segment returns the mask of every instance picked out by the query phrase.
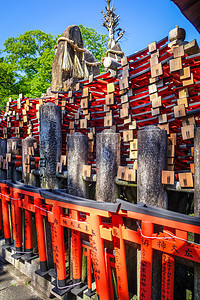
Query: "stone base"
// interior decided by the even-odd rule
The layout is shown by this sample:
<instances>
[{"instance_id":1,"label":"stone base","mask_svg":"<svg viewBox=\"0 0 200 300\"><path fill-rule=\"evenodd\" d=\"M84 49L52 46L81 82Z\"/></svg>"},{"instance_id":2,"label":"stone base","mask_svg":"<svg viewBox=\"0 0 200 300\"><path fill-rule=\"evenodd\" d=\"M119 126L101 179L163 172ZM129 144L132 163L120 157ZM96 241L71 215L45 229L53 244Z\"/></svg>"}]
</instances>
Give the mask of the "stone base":
<instances>
[{"instance_id":1,"label":"stone base","mask_svg":"<svg viewBox=\"0 0 200 300\"><path fill-rule=\"evenodd\" d=\"M57 291L53 282L55 279L55 274L54 270L49 271L41 273L39 270L40 268L39 258L38 257L28 261L23 260L17 256L15 260L15 253L14 248L10 247L6 248L2 247L6 240L0 240L0 255L3 248L4 254L4 259L9 263L14 266L16 270L16 274L17 278L21 276L24 284L30 281L33 288L50 298L52 295L61 300L97 300L97 296L96 293L90 297L87 294L88 290L84 286L82 292L81 290L81 295L75 295L69 292L64 295L58 295ZM96 291L96 286L94 281L92 287L92 291ZM13 271L12 274L13 276Z\"/></svg>"}]
</instances>

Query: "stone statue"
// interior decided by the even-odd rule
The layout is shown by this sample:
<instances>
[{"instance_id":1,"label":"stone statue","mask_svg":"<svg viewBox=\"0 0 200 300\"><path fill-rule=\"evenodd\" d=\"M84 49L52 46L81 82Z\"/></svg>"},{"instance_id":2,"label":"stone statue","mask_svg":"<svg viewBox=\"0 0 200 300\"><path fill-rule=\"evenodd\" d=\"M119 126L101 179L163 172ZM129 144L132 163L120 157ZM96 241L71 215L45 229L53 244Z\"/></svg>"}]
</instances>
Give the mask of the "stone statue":
<instances>
[{"instance_id":1,"label":"stone statue","mask_svg":"<svg viewBox=\"0 0 200 300\"><path fill-rule=\"evenodd\" d=\"M56 47L56 52L55 57L52 64L52 84L47 91L47 95L51 95L51 91L64 91L73 90L75 87L75 82L82 79L87 78L93 73L94 76L100 74L99 64L93 55L90 51L84 48L82 37L79 27L75 25L67 27L62 36L58 39Z\"/></svg>"}]
</instances>

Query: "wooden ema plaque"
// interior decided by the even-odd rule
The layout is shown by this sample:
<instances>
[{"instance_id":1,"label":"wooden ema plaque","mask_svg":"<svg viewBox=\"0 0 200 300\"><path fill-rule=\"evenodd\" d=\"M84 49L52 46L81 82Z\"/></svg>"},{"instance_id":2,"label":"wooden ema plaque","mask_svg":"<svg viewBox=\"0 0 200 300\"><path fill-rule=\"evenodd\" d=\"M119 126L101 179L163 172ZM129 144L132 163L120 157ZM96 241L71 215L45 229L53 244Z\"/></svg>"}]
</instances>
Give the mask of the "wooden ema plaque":
<instances>
[{"instance_id":1,"label":"wooden ema plaque","mask_svg":"<svg viewBox=\"0 0 200 300\"><path fill-rule=\"evenodd\" d=\"M193 176L191 172L187 172L189 173L180 173L178 174L179 178L180 186L183 187L192 188L193 186Z\"/></svg>"},{"instance_id":2,"label":"wooden ema plaque","mask_svg":"<svg viewBox=\"0 0 200 300\"><path fill-rule=\"evenodd\" d=\"M113 125L112 111L111 111L105 114L107 115L104 117L104 127L109 127Z\"/></svg>"},{"instance_id":3,"label":"wooden ema plaque","mask_svg":"<svg viewBox=\"0 0 200 300\"><path fill-rule=\"evenodd\" d=\"M125 103L129 101L128 96L128 94L124 94L126 95L122 95L121 98L121 103Z\"/></svg>"},{"instance_id":4,"label":"wooden ema plaque","mask_svg":"<svg viewBox=\"0 0 200 300\"><path fill-rule=\"evenodd\" d=\"M125 106L123 109L123 105L121 110L120 108L120 118L127 118L129 115L129 110L128 106Z\"/></svg>"},{"instance_id":5,"label":"wooden ema plaque","mask_svg":"<svg viewBox=\"0 0 200 300\"><path fill-rule=\"evenodd\" d=\"M178 94L179 92L179 98L182 98L189 97L189 95L188 88L184 88L180 90L179 90Z\"/></svg>"},{"instance_id":6,"label":"wooden ema plaque","mask_svg":"<svg viewBox=\"0 0 200 300\"><path fill-rule=\"evenodd\" d=\"M193 73L191 73L191 77L187 79L183 80L183 86L193 85L194 83Z\"/></svg>"},{"instance_id":7,"label":"wooden ema plaque","mask_svg":"<svg viewBox=\"0 0 200 300\"><path fill-rule=\"evenodd\" d=\"M138 148L138 141L139 140L135 139L134 140L130 142L130 150L132 151L136 151Z\"/></svg>"},{"instance_id":8,"label":"wooden ema plaque","mask_svg":"<svg viewBox=\"0 0 200 300\"><path fill-rule=\"evenodd\" d=\"M149 88L149 94L152 94L157 92L157 86L154 82L154 84L149 85L148 90Z\"/></svg>"},{"instance_id":9,"label":"wooden ema plaque","mask_svg":"<svg viewBox=\"0 0 200 300\"><path fill-rule=\"evenodd\" d=\"M132 159L136 160L137 159L137 155L138 155L137 151L130 151L130 159Z\"/></svg>"},{"instance_id":10,"label":"wooden ema plaque","mask_svg":"<svg viewBox=\"0 0 200 300\"><path fill-rule=\"evenodd\" d=\"M106 105L110 106L108 105L114 105L114 93L110 93L111 94L107 94L105 97L105 101Z\"/></svg>"},{"instance_id":11,"label":"wooden ema plaque","mask_svg":"<svg viewBox=\"0 0 200 300\"><path fill-rule=\"evenodd\" d=\"M123 90L127 89L128 87L129 89L129 84L128 77L124 77L126 78L119 79L119 87L120 91Z\"/></svg>"},{"instance_id":12,"label":"wooden ema plaque","mask_svg":"<svg viewBox=\"0 0 200 300\"><path fill-rule=\"evenodd\" d=\"M151 57L150 60L150 65L151 67L158 64L159 63L158 58L158 56L153 56L155 57Z\"/></svg>"},{"instance_id":13,"label":"wooden ema plaque","mask_svg":"<svg viewBox=\"0 0 200 300\"><path fill-rule=\"evenodd\" d=\"M129 125L129 130L133 130L137 129L137 122L136 121L132 121L131 125Z\"/></svg>"},{"instance_id":14,"label":"wooden ema plaque","mask_svg":"<svg viewBox=\"0 0 200 300\"><path fill-rule=\"evenodd\" d=\"M153 42L148 45L149 52L151 53L157 50L157 48L156 41Z\"/></svg>"},{"instance_id":15,"label":"wooden ema plaque","mask_svg":"<svg viewBox=\"0 0 200 300\"><path fill-rule=\"evenodd\" d=\"M181 131L183 140L185 140L189 139L194 138L194 125L190 125L182 127L181 126Z\"/></svg>"},{"instance_id":16,"label":"wooden ema plaque","mask_svg":"<svg viewBox=\"0 0 200 300\"><path fill-rule=\"evenodd\" d=\"M177 102L178 106L181 105L185 105L183 106L188 107L188 101L186 97L184 98L177 99Z\"/></svg>"},{"instance_id":17,"label":"wooden ema plaque","mask_svg":"<svg viewBox=\"0 0 200 300\"><path fill-rule=\"evenodd\" d=\"M89 89L90 88L86 87L84 89L83 87L82 96L85 97L89 97Z\"/></svg>"},{"instance_id":18,"label":"wooden ema plaque","mask_svg":"<svg viewBox=\"0 0 200 300\"><path fill-rule=\"evenodd\" d=\"M159 124L162 124L167 123L167 114L161 114L163 115L159 115L158 118Z\"/></svg>"},{"instance_id":19,"label":"wooden ema plaque","mask_svg":"<svg viewBox=\"0 0 200 300\"><path fill-rule=\"evenodd\" d=\"M135 182L136 180L136 170L134 169L128 169L127 167L125 174L125 180L131 182Z\"/></svg>"},{"instance_id":20,"label":"wooden ema plaque","mask_svg":"<svg viewBox=\"0 0 200 300\"><path fill-rule=\"evenodd\" d=\"M82 98L80 103L81 107L81 109L87 109L88 107L88 97L84 97L86 98Z\"/></svg>"},{"instance_id":21,"label":"wooden ema plaque","mask_svg":"<svg viewBox=\"0 0 200 300\"><path fill-rule=\"evenodd\" d=\"M185 55L184 51L184 47L182 44L181 46L175 47L173 49L173 54L174 58L183 57Z\"/></svg>"},{"instance_id":22,"label":"wooden ema plaque","mask_svg":"<svg viewBox=\"0 0 200 300\"><path fill-rule=\"evenodd\" d=\"M183 128L185 126L191 125L195 125L195 120L194 116L189 116L182 119L182 124Z\"/></svg>"},{"instance_id":23,"label":"wooden ema plaque","mask_svg":"<svg viewBox=\"0 0 200 300\"><path fill-rule=\"evenodd\" d=\"M82 176L85 177L90 178L91 176L91 165L83 165L83 171Z\"/></svg>"},{"instance_id":24,"label":"wooden ema plaque","mask_svg":"<svg viewBox=\"0 0 200 300\"><path fill-rule=\"evenodd\" d=\"M125 180L126 167L119 166L118 168L117 177L118 179Z\"/></svg>"},{"instance_id":25,"label":"wooden ema plaque","mask_svg":"<svg viewBox=\"0 0 200 300\"><path fill-rule=\"evenodd\" d=\"M177 136L176 133L171 133L169 137L168 138L168 145L176 145Z\"/></svg>"},{"instance_id":26,"label":"wooden ema plaque","mask_svg":"<svg viewBox=\"0 0 200 300\"><path fill-rule=\"evenodd\" d=\"M191 77L190 66L189 66L187 67L186 67L181 70L180 71L180 79L183 80L187 79Z\"/></svg>"},{"instance_id":27,"label":"wooden ema plaque","mask_svg":"<svg viewBox=\"0 0 200 300\"><path fill-rule=\"evenodd\" d=\"M132 114L128 114L128 117L126 118L124 118L124 124L130 124L131 122L131 118L132 120L131 115ZM129 127L129 129L130 129L130 128Z\"/></svg>"},{"instance_id":28,"label":"wooden ema plaque","mask_svg":"<svg viewBox=\"0 0 200 300\"><path fill-rule=\"evenodd\" d=\"M115 91L115 85L113 83L109 83L108 85L107 83L107 93L114 93Z\"/></svg>"},{"instance_id":29,"label":"wooden ema plaque","mask_svg":"<svg viewBox=\"0 0 200 300\"><path fill-rule=\"evenodd\" d=\"M182 61L181 57L177 57L179 58L171 59L170 62L170 72L174 72L178 71L182 69Z\"/></svg>"},{"instance_id":30,"label":"wooden ema plaque","mask_svg":"<svg viewBox=\"0 0 200 300\"><path fill-rule=\"evenodd\" d=\"M62 166L63 166L61 162L57 162L56 169L57 174L58 173L62 173Z\"/></svg>"},{"instance_id":31,"label":"wooden ema plaque","mask_svg":"<svg viewBox=\"0 0 200 300\"><path fill-rule=\"evenodd\" d=\"M186 115L185 106L186 105L182 104L180 105L174 106L174 117L177 118L184 117Z\"/></svg>"},{"instance_id":32,"label":"wooden ema plaque","mask_svg":"<svg viewBox=\"0 0 200 300\"><path fill-rule=\"evenodd\" d=\"M164 75L163 74L162 64L160 62L159 64L151 66L151 77L154 78L158 76Z\"/></svg>"},{"instance_id":33,"label":"wooden ema plaque","mask_svg":"<svg viewBox=\"0 0 200 300\"><path fill-rule=\"evenodd\" d=\"M175 172L173 171L169 171L163 170L162 173L162 184L170 185L174 185Z\"/></svg>"},{"instance_id":34,"label":"wooden ema plaque","mask_svg":"<svg viewBox=\"0 0 200 300\"><path fill-rule=\"evenodd\" d=\"M133 140L133 130L125 130L127 131L123 131L123 140L124 142L128 142Z\"/></svg>"},{"instance_id":35,"label":"wooden ema plaque","mask_svg":"<svg viewBox=\"0 0 200 300\"><path fill-rule=\"evenodd\" d=\"M151 110L152 116L156 116L160 114L160 108L158 107L154 109L152 107Z\"/></svg>"},{"instance_id":36,"label":"wooden ema plaque","mask_svg":"<svg viewBox=\"0 0 200 300\"><path fill-rule=\"evenodd\" d=\"M158 108L162 106L162 102L161 97L160 95L159 97L152 99L152 107L153 109Z\"/></svg>"}]
</instances>

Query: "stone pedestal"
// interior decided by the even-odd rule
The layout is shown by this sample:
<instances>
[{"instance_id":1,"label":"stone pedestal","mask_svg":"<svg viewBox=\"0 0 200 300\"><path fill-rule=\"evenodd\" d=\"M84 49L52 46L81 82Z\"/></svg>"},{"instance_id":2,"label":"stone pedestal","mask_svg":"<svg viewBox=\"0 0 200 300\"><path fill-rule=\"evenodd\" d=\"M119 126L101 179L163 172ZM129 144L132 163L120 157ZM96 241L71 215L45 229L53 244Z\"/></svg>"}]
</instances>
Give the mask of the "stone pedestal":
<instances>
[{"instance_id":1,"label":"stone pedestal","mask_svg":"<svg viewBox=\"0 0 200 300\"><path fill-rule=\"evenodd\" d=\"M86 197L88 196L87 187L86 183L83 181L82 177L83 169L83 165L87 165L88 163L88 138L87 136L82 134L82 133L77 132L75 133L67 136L67 158L68 180L68 190L69 194L70 194L81 197Z\"/></svg>"},{"instance_id":2,"label":"stone pedestal","mask_svg":"<svg viewBox=\"0 0 200 300\"><path fill-rule=\"evenodd\" d=\"M36 181L36 176L35 176L31 173L31 169L30 168L30 172L27 172L25 161L26 154L27 155L29 155L29 147L33 147L34 143L37 143L37 140L35 138L31 137L27 137L23 140L22 141L22 178L25 184L27 184L33 186L37 186Z\"/></svg>"},{"instance_id":3,"label":"stone pedestal","mask_svg":"<svg viewBox=\"0 0 200 300\"><path fill-rule=\"evenodd\" d=\"M7 140L7 153L10 153L14 155L21 155L22 153L22 147L21 140L22 139L13 137L13 138ZM16 171L16 168L13 166L8 166L7 175L7 179L10 180L21 180L21 176L22 178L21 172Z\"/></svg>"},{"instance_id":4,"label":"stone pedestal","mask_svg":"<svg viewBox=\"0 0 200 300\"><path fill-rule=\"evenodd\" d=\"M155 126L150 126L145 129L138 132L138 160L137 183L137 197L138 201L151 205L162 208L167 209L168 207L167 195L162 184L162 170L167 170L167 132L164 130L162 130Z\"/></svg>"},{"instance_id":5,"label":"stone pedestal","mask_svg":"<svg viewBox=\"0 0 200 300\"><path fill-rule=\"evenodd\" d=\"M3 139L0 139L0 155L2 155L4 159L6 158L7 146L7 141ZM0 170L0 179L7 179L7 171L2 168Z\"/></svg>"},{"instance_id":6,"label":"stone pedestal","mask_svg":"<svg viewBox=\"0 0 200 300\"><path fill-rule=\"evenodd\" d=\"M52 189L59 189L59 182L56 176L56 169L57 163L60 159L62 147L61 122L61 107L57 106L53 103L50 102L40 106L40 180L41 188ZM46 219L45 222L46 241L47 253L47 257L48 269L54 267L53 257L52 250L51 229L50 224Z\"/></svg>"},{"instance_id":7,"label":"stone pedestal","mask_svg":"<svg viewBox=\"0 0 200 300\"><path fill-rule=\"evenodd\" d=\"M49 102L41 106L40 107L40 179L42 188L48 188L55 189L59 187L59 182L56 176L56 168L57 164L60 160L61 153L62 149L61 123L61 107Z\"/></svg>"},{"instance_id":8,"label":"stone pedestal","mask_svg":"<svg viewBox=\"0 0 200 300\"><path fill-rule=\"evenodd\" d=\"M120 161L120 134L115 132L110 129L106 129L101 133L97 134L96 147L96 164L97 168L96 191L96 195L97 201L110 202L115 202L118 192L117 187L114 182L114 178L117 176L117 172Z\"/></svg>"}]
</instances>

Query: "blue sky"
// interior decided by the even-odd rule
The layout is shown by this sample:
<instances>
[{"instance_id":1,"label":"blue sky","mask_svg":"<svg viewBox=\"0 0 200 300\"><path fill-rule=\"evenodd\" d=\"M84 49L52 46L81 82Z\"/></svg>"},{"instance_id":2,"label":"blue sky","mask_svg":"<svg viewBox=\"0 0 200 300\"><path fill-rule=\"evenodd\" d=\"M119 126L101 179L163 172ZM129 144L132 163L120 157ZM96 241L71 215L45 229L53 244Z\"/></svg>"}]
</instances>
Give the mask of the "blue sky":
<instances>
[{"instance_id":1,"label":"blue sky","mask_svg":"<svg viewBox=\"0 0 200 300\"><path fill-rule=\"evenodd\" d=\"M67 1L61 0L25 0L12 0L8 1L2 0L1 3L0 34L0 49L3 49L3 43L9 37L16 37L25 32L25 31L38 29L51 34L55 35L63 33L66 27L73 24L82 25L93 28L101 33L106 33L106 29L101 26L103 17L100 10L105 10L106 0ZM200 45L199 34L193 26L181 13L174 3L170 0L122 0L115 0L116 13L121 15L120 27L127 30L125 36L121 41L122 49L126 55L130 55L136 51L145 48L150 42L157 41L168 35L169 31L177 25L186 29L186 40L191 41L195 37Z\"/></svg>"}]
</instances>

